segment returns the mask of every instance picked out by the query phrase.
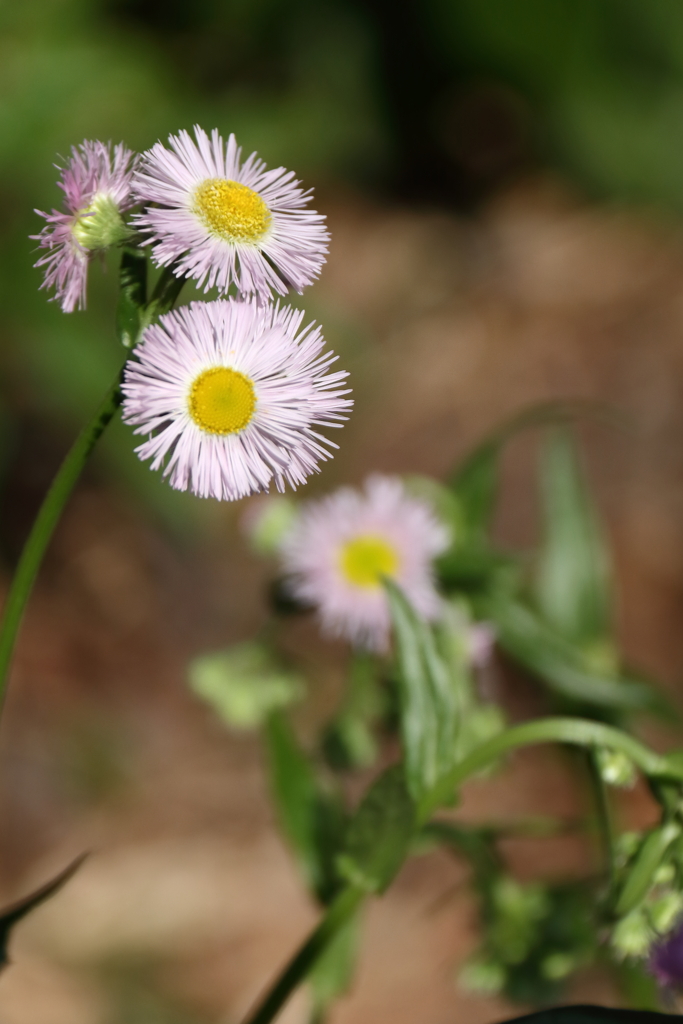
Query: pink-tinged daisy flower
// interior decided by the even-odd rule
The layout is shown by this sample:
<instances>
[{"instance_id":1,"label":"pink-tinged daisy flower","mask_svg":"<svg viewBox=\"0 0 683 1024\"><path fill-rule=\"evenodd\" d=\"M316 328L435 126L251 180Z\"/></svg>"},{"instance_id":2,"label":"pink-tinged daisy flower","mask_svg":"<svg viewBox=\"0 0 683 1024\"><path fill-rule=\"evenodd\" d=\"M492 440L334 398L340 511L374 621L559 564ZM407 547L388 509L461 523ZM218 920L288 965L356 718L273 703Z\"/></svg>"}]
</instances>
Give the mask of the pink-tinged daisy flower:
<instances>
[{"instance_id":1,"label":"pink-tinged daisy flower","mask_svg":"<svg viewBox=\"0 0 683 1024\"><path fill-rule=\"evenodd\" d=\"M437 617L441 602L434 585L431 561L448 546L449 532L437 519L428 503L409 494L400 479L373 475L366 482L363 493L346 487L307 506L282 545L283 562L294 597L317 607L324 631L330 634L345 637L355 645L381 651L388 649L390 619L388 604L382 582L384 576L394 579L419 614L427 618Z\"/></svg>"},{"instance_id":2,"label":"pink-tinged daisy flower","mask_svg":"<svg viewBox=\"0 0 683 1024\"><path fill-rule=\"evenodd\" d=\"M130 232L120 215L133 205L131 183L136 156L122 144L112 147L99 141L85 141L78 147L73 147L71 159L63 169L59 186L64 190L66 213L53 209L52 213L35 210L48 221L41 234L34 236L48 252L37 261L35 267L46 267L42 288L55 288L55 296L66 313L85 308L88 263L93 253L124 240Z\"/></svg>"},{"instance_id":3,"label":"pink-tinged daisy flower","mask_svg":"<svg viewBox=\"0 0 683 1024\"><path fill-rule=\"evenodd\" d=\"M324 216L306 208L312 194L300 188L292 173L280 167L269 171L254 152L242 163L241 152L232 133L226 144L216 129L210 137L198 126L194 128L196 143L185 130L169 138L170 151L159 142L143 155L140 171L136 174L135 186L139 201L155 204L135 219L138 226L150 233L154 261L163 267L173 264L175 275L195 278L207 290L214 286L226 293L233 282L243 295L255 293L268 299L274 292L284 295L291 287L300 292L317 277L324 262L329 236L324 226Z\"/></svg>"},{"instance_id":4,"label":"pink-tinged daisy flower","mask_svg":"<svg viewBox=\"0 0 683 1024\"><path fill-rule=\"evenodd\" d=\"M149 327L124 373L123 418L149 438L136 450L142 460L151 459L151 469L162 469L175 489L190 489L199 496L230 500L268 489L271 482L282 492L286 481L294 488L303 482L337 446L314 430L314 426L340 426L353 403L339 387L348 375L345 371L327 372L337 357L323 351L324 342L319 329L311 325L301 329L304 312L232 298L208 303L196 302L160 317L159 323Z\"/></svg>"}]
</instances>

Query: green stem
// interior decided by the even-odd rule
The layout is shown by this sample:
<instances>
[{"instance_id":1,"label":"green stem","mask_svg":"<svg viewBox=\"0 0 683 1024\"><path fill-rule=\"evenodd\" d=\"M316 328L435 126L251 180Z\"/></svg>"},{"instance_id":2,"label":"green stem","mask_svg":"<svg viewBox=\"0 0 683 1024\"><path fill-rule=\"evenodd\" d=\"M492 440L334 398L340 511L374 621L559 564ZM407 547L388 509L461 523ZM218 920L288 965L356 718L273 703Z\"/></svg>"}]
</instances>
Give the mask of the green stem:
<instances>
[{"instance_id":1,"label":"green stem","mask_svg":"<svg viewBox=\"0 0 683 1024\"><path fill-rule=\"evenodd\" d=\"M588 748L603 747L624 752L647 777L683 781L683 764L676 764L650 750L628 734L610 726L582 719L557 717L541 719L509 729L474 750L441 779L422 800L419 809L419 819L425 823L436 809L450 800L455 790L468 778L512 749L534 744L556 742L568 743Z\"/></svg>"},{"instance_id":2,"label":"green stem","mask_svg":"<svg viewBox=\"0 0 683 1024\"><path fill-rule=\"evenodd\" d=\"M297 987L305 979L316 962L342 926L348 921L367 894L365 890L354 886L343 890L330 906L322 920L284 969L269 991L243 1024L269 1024L274 1018Z\"/></svg>"},{"instance_id":3,"label":"green stem","mask_svg":"<svg viewBox=\"0 0 683 1024\"><path fill-rule=\"evenodd\" d=\"M607 789L595 751L593 750L588 753L588 764L596 800L597 817L599 822L610 888L613 889L615 881L615 837L612 816Z\"/></svg>"},{"instance_id":4,"label":"green stem","mask_svg":"<svg viewBox=\"0 0 683 1024\"><path fill-rule=\"evenodd\" d=\"M42 560L62 511L79 477L85 462L97 441L115 414L121 402L120 379L120 374L108 390L95 415L78 436L61 465L45 497L23 548L7 597L0 627L0 712L5 697L8 673L16 639L26 605Z\"/></svg>"}]
</instances>

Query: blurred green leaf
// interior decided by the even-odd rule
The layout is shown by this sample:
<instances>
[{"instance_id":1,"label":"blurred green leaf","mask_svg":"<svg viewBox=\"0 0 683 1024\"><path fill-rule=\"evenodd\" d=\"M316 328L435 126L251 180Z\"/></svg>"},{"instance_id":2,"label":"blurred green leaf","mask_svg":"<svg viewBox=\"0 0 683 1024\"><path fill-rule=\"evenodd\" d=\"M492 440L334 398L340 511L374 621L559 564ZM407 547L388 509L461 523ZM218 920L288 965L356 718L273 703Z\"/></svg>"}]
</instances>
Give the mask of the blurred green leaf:
<instances>
[{"instance_id":1,"label":"blurred green leaf","mask_svg":"<svg viewBox=\"0 0 683 1024\"><path fill-rule=\"evenodd\" d=\"M531 406L514 415L495 428L460 465L450 479L448 485L457 501L461 519L461 528L474 540L485 541L490 526L498 490L498 463L504 445L522 431L533 428L567 423L580 416L595 415L615 422L615 414L596 403L581 401L550 401Z\"/></svg>"},{"instance_id":2,"label":"blurred green leaf","mask_svg":"<svg viewBox=\"0 0 683 1024\"><path fill-rule=\"evenodd\" d=\"M290 841L310 890L325 904L337 893L335 858L342 844L345 826L345 816L342 806L333 794L325 792L320 785L313 766L299 746L287 722L280 714L274 713L268 719L266 733L271 787L284 833Z\"/></svg>"},{"instance_id":3,"label":"blurred green leaf","mask_svg":"<svg viewBox=\"0 0 683 1024\"><path fill-rule=\"evenodd\" d=\"M416 828L416 808L406 785L403 766L399 764L387 769L372 785L362 800L348 827L344 849L337 862L339 871L351 884L372 892L382 892L387 888L407 856Z\"/></svg>"},{"instance_id":4,"label":"blurred green leaf","mask_svg":"<svg viewBox=\"0 0 683 1024\"><path fill-rule=\"evenodd\" d=\"M450 482L450 488L457 501L461 519L460 525L466 535L482 540L488 530L493 513L498 489L498 460L503 441L503 437L495 436L487 440L476 449L457 470Z\"/></svg>"},{"instance_id":5,"label":"blurred green leaf","mask_svg":"<svg viewBox=\"0 0 683 1024\"><path fill-rule=\"evenodd\" d=\"M658 712L663 708L662 698L645 684L626 678L609 678L591 669L585 654L547 625L528 605L516 598L502 599L491 600L487 607L488 617L495 623L499 644L504 650L558 694L574 701L623 710L650 710Z\"/></svg>"},{"instance_id":6,"label":"blurred green leaf","mask_svg":"<svg viewBox=\"0 0 683 1024\"><path fill-rule=\"evenodd\" d=\"M615 906L615 914L621 918L637 907L645 897L652 885L656 872L662 864L665 856L672 844L681 834L681 827L677 823L669 822L651 830L627 870L627 875Z\"/></svg>"},{"instance_id":7,"label":"blurred green leaf","mask_svg":"<svg viewBox=\"0 0 683 1024\"><path fill-rule=\"evenodd\" d=\"M225 723L236 728L250 729L261 725L273 710L287 706L300 698L304 691L304 681L298 674L281 669L274 661L268 649L251 641L224 651L206 654L195 659L189 666L189 683L194 692L208 703Z\"/></svg>"},{"instance_id":8,"label":"blurred green leaf","mask_svg":"<svg viewBox=\"0 0 683 1024\"><path fill-rule=\"evenodd\" d=\"M538 606L544 618L564 637L579 644L586 644L607 638L610 631L611 577L608 553L597 518L581 473L572 439L566 431L554 430L549 435L543 449L540 476L543 513L543 539L537 565L535 593Z\"/></svg>"},{"instance_id":9,"label":"blurred green leaf","mask_svg":"<svg viewBox=\"0 0 683 1024\"><path fill-rule=\"evenodd\" d=\"M0 971L9 963L8 950L8 943L13 927L38 906L53 896L65 885L81 866L88 854L84 854L75 859L61 872L50 881L26 897L0 910Z\"/></svg>"},{"instance_id":10,"label":"blurred green leaf","mask_svg":"<svg viewBox=\"0 0 683 1024\"><path fill-rule=\"evenodd\" d=\"M400 712L407 781L413 797L417 800L432 787L452 766L457 755L456 744L459 721L459 708L456 682L451 676L448 665L438 650L432 630L415 612L399 588L388 579L385 583L395 635L400 692Z\"/></svg>"}]
</instances>

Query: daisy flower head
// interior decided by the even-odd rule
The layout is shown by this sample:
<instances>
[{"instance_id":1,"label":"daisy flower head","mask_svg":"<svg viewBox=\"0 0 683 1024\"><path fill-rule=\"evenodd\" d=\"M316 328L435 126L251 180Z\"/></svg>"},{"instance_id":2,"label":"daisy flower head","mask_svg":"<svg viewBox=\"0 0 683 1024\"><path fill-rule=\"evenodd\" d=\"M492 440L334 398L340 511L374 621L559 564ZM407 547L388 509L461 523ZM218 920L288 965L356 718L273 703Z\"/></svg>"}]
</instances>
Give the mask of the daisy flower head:
<instances>
[{"instance_id":1,"label":"daisy flower head","mask_svg":"<svg viewBox=\"0 0 683 1024\"><path fill-rule=\"evenodd\" d=\"M32 237L38 240L41 248L49 250L34 265L46 268L42 288L55 288L55 300L60 302L63 311L68 312L85 308L88 263L93 253L124 240L130 234L121 214L133 205L131 185L136 156L122 144L114 146L97 141L84 141L80 146L72 148L71 158L62 170L59 186L64 192L64 211L53 210L49 213L36 210L47 222L40 234Z\"/></svg>"},{"instance_id":2,"label":"daisy flower head","mask_svg":"<svg viewBox=\"0 0 683 1024\"><path fill-rule=\"evenodd\" d=\"M127 366L122 387L124 420L148 437L136 450L142 460L151 459L151 469L161 469L175 489L193 491L197 496L231 500L268 489L272 482L281 492L287 482L295 489L331 455L328 449L338 447L313 428L340 426L352 404L341 386L348 374L344 371L328 372L336 357L323 351L324 339L313 323L302 329L303 312L250 300L233 299L194 303L161 316L159 322L149 327Z\"/></svg>"},{"instance_id":3,"label":"daisy flower head","mask_svg":"<svg viewBox=\"0 0 683 1024\"><path fill-rule=\"evenodd\" d=\"M428 502L409 494L399 478L374 475L369 477L362 492L345 487L323 499L309 503L286 538L282 547L283 563L293 595L304 603L316 605L325 633L348 638L354 645L382 652L389 648L390 614L382 579L386 576L396 581L418 613L427 618L437 617L441 602L434 585L432 560L449 546L449 531L437 518Z\"/></svg>"},{"instance_id":4,"label":"daisy flower head","mask_svg":"<svg viewBox=\"0 0 683 1024\"><path fill-rule=\"evenodd\" d=\"M233 282L243 295L256 294L267 300L274 292L284 295L291 287L300 292L317 277L325 260L329 236L324 225L324 216L306 208L312 194L302 189L292 173L280 167L269 171L254 152L242 162L240 149L231 133L226 144L216 129L210 136L198 126L194 126L195 141L185 130L169 138L170 150L158 142L144 155L134 183L139 201L154 204L136 217L136 224L149 234L153 258L159 266L173 265L175 274L195 279L208 290L214 286L226 293Z\"/></svg>"}]
</instances>

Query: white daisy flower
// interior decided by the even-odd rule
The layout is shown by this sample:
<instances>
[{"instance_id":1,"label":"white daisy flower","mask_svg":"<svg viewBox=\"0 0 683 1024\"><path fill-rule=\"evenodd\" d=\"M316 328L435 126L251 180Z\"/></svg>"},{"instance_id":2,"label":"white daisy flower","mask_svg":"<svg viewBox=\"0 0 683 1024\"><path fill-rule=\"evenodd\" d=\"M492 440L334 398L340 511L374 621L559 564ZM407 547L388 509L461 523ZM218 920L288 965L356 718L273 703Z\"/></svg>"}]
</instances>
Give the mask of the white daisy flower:
<instances>
[{"instance_id":1,"label":"white daisy flower","mask_svg":"<svg viewBox=\"0 0 683 1024\"><path fill-rule=\"evenodd\" d=\"M233 282L242 294L255 293L266 299L274 292L284 295L291 287L300 292L317 277L325 260L329 236L324 226L324 216L306 208L312 193L301 189L292 172L279 167L270 171L254 152L242 163L241 152L232 133L226 144L215 128L210 138L198 125L194 128L196 143L185 130L169 137L170 151L158 141L142 158L142 164L134 185L141 202L154 204L135 219L138 226L150 234L153 257L159 266L173 265L175 275L194 278L208 290L214 286L226 293Z\"/></svg>"},{"instance_id":2,"label":"white daisy flower","mask_svg":"<svg viewBox=\"0 0 683 1024\"><path fill-rule=\"evenodd\" d=\"M327 372L337 357L323 351L324 341L318 328L311 324L301 330L303 312L231 298L208 303L196 302L169 313L147 329L124 374L123 418L149 438L135 450L143 460L151 459L151 469L162 468L174 489L190 489L198 496L232 500L267 489L273 481L280 492L287 481L293 488L302 483L337 446L314 430L313 426L340 426L353 403L339 387L348 375L345 371Z\"/></svg>"},{"instance_id":3,"label":"white daisy flower","mask_svg":"<svg viewBox=\"0 0 683 1024\"><path fill-rule=\"evenodd\" d=\"M390 616L382 578L386 576L396 581L418 613L429 619L438 616L441 602L434 586L432 560L449 546L449 530L436 518L429 503L409 495L400 479L375 475L366 480L364 493L345 487L328 497L308 504L282 546L283 562L294 596L305 603L317 606L324 630L330 634L347 638L355 645L381 651L388 649Z\"/></svg>"}]
</instances>

